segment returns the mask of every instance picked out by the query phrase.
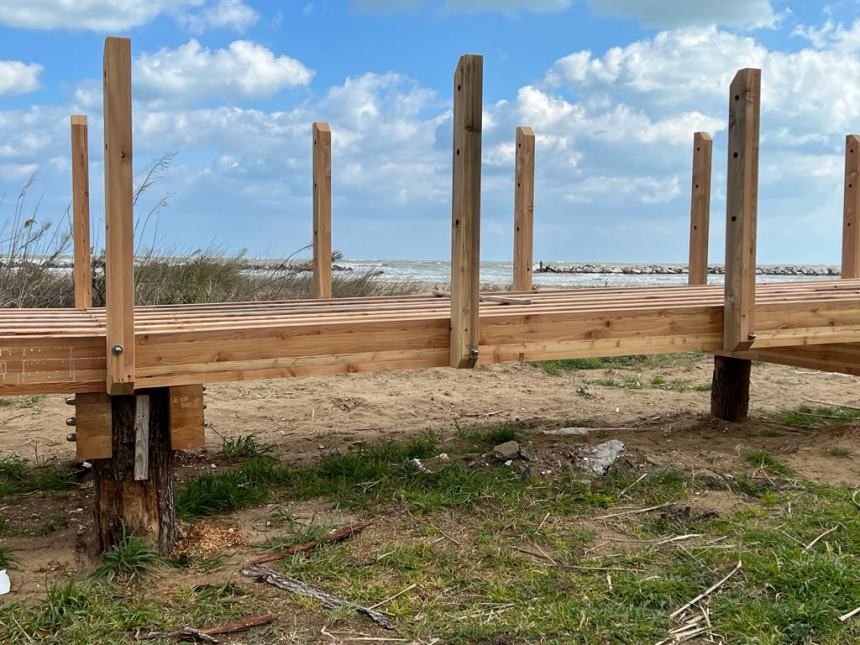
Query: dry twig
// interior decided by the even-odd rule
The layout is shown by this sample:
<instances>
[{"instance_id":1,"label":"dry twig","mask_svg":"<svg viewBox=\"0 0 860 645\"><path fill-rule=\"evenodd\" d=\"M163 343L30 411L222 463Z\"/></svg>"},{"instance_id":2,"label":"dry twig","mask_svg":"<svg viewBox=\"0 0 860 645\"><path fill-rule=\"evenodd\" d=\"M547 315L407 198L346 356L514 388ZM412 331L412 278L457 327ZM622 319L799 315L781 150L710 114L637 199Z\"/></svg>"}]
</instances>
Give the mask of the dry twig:
<instances>
[{"instance_id":1,"label":"dry twig","mask_svg":"<svg viewBox=\"0 0 860 645\"><path fill-rule=\"evenodd\" d=\"M675 611L669 616L673 619L680 615L689 608L697 603L718 589L724 584L742 568L742 563L740 559L732 571L719 581Z\"/></svg>"},{"instance_id":2,"label":"dry twig","mask_svg":"<svg viewBox=\"0 0 860 645\"><path fill-rule=\"evenodd\" d=\"M280 560L289 555L302 552L310 551L324 544L327 544L340 542L359 534L369 526L370 522L362 522L327 534L316 540L312 540L285 548L275 553L260 557L251 561L251 564L257 565Z\"/></svg>"}]
</instances>

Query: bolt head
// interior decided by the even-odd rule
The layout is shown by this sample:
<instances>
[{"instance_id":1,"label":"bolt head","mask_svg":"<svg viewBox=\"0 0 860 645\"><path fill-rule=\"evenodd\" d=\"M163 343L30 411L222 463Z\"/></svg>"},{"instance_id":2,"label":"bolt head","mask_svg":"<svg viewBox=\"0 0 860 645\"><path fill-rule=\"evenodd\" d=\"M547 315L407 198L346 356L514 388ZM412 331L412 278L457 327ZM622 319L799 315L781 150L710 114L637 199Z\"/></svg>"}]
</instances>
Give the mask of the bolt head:
<instances>
[{"instance_id":1,"label":"bolt head","mask_svg":"<svg viewBox=\"0 0 860 645\"><path fill-rule=\"evenodd\" d=\"M477 359L479 355L479 348L475 347L471 347L469 351L469 355L471 359Z\"/></svg>"},{"instance_id":2,"label":"bolt head","mask_svg":"<svg viewBox=\"0 0 860 645\"><path fill-rule=\"evenodd\" d=\"M757 338L757 334L754 332L749 332L748 335L748 339L752 341L756 339Z\"/></svg>"},{"instance_id":3,"label":"bolt head","mask_svg":"<svg viewBox=\"0 0 860 645\"><path fill-rule=\"evenodd\" d=\"M68 405L75 405L76 401L75 396L70 396L66 397L65 402Z\"/></svg>"},{"instance_id":4,"label":"bolt head","mask_svg":"<svg viewBox=\"0 0 860 645\"><path fill-rule=\"evenodd\" d=\"M112 354L116 356L118 356L122 354L124 350L122 346L120 345L114 345L111 349Z\"/></svg>"},{"instance_id":5,"label":"bolt head","mask_svg":"<svg viewBox=\"0 0 860 645\"><path fill-rule=\"evenodd\" d=\"M76 434L75 432L71 432L66 435L66 440L69 442L76 442Z\"/></svg>"},{"instance_id":6,"label":"bolt head","mask_svg":"<svg viewBox=\"0 0 860 645\"><path fill-rule=\"evenodd\" d=\"M68 417L65 422L67 426L74 427L76 424L76 417Z\"/></svg>"}]
</instances>

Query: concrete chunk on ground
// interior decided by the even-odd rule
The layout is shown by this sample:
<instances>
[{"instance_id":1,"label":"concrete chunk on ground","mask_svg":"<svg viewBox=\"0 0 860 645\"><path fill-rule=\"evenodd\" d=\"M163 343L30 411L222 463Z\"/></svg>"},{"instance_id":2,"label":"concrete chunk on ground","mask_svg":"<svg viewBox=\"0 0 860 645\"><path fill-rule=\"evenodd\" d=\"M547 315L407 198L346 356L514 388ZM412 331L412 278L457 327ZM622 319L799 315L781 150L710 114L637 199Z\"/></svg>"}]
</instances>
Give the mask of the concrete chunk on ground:
<instances>
[{"instance_id":1,"label":"concrete chunk on ground","mask_svg":"<svg viewBox=\"0 0 860 645\"><path fill-rule=\"evenodd\" d=\"M624 443L617 439L613 439L597 445L590 449L583 458L584 468L588 473L597 476L603 476L615 462L623 455L625 447Z\"/></svg>"}]
</instances>

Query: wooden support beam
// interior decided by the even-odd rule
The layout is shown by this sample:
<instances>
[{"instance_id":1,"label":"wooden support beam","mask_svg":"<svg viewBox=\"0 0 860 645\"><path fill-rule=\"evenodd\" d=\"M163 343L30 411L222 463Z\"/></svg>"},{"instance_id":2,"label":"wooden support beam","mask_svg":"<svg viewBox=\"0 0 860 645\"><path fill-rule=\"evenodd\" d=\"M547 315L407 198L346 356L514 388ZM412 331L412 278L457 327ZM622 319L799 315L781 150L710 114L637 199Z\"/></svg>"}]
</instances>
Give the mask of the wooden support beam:
<instances>
[{"instance_id":1,"label":"wooden support beam","mask_svg":"<svg viewBox=\"0 0 860 645\"><path fill-rule=\"evenodd\" d=\"M112 458L93 460L93 469L95 496L95 521L100 550L104 551L121 541L126 534L131 533L149 540L166 556L172 549L176 538L173 473L174 453L170 448L169 425L169 393L167 388L157 388L134 395L109 396L112 412ZM136 479L137 433L137 415L144 410L137 400L141 395L149 398L149 416L148 479L141 481Z\"/></svg>"},{"instance_id":2,"label":"wooden support beam","mask_svg":"<svg viewBox=\"0 0 860 645\"><path fill-rule=\"evenodd\" d=\"M846 137L844 190L842 257L841 278L860 278L860 184L860 135L851 134Z\"/></svg>"},{"instance_id":3,"label":"wooden support beam","mask_svg":"<svg viewBox=\"0 0 860 645\"><path fill-rule=\"evenodd\" d=\"M711 389L711 415L725 421L736 422L744 420L748 416L750 384L751 364L750 360L728 356L714 355L715 365Z\"/></svg>"},{"instance_id":4,"label":"wooden support beam","mask_svg":"<svg viewBox=\"0 0 860 645\"><path fill-rule=\"evenodd\" d=\"M110 397L103 393L77 393L74 398L75 406L76 459L80 461L90 461L98 459L108 459L112 456L111 429L111 404Z\"/></svg>"},{"instance_id":5,"label":"wooden support beam","mask_svg":"<svg viewBox=\"0 0 860 645\"><path fill-rule=\"evenodd\" d=\"M481 181L482 109L483 58L476 55L465 55L460 58L454 77L453 140L452 225L450 366L462 368L474 367L478 357L479 324L480 213Z\"/></svg>"},{"instance_id":6,"label":"wooden support beam","mask_svg":"<svg viewBox=\"0 0 860 645\"><path fill-rule=\"evenodd\" d=\"M146 481L149 477L149 431L150 409L150 399L149 395L141 395L136 397L136 407L134 427L135 433L134 476L135 481Z\"/></svg>"},{"instance_id":7,"label":"wooden support beam","mask_svg":"<svg viewBox=\"0 0 860 645\"><path fill-rule=\"evenodd\" d=\"M73 220L74 269L73 277L74 281L75 308L80 309L88 309L92 307L92 271L90 229L88 138L88 130L87 117L83 115L71 115L71 122L72 204Z\"/></svg>"},{"instance_id":8,"label":"wooden support beam","mask_svg":"<svg viewBox=\"0 0 860 645\"><path fill-rule=\"evenodd\" d=\"M533 239L534 187L535 161L535 136L532 128L523 126L516 129L515 187L514 212L513 291L527 291L532 289Z\"/></svg>"},{"instance_id":9,"label":"wooden support beam","mask_svg":"<svg viewBox=\"0 0 860 645\"><path fill-rule=\"evenodd\" d=\"M691 197L691 211L689 249L688 280L689 285L707 285L710 202L711 182L712 139L708 133L704 132L694 132Z\"/></svg>"},{"instance_id":10,"label":"wooden support beam","mask_svg":"<svg viewBox=\"0 0 860 645\"><path fill-rule=\"evenodd\" d=\"M742 351L750 348L755 337L755 323L753 309L755 302L757 193L758 179L759 126L761 75L758 69L747 68L738 71L731 84L729 106L726 218L726 235L724 345L725 351Z\"/></svg>"},{"instance_id":11,"label":"wooden support beam","mask_svg":"<svg viewBox=\"0 0 860 645\"><path fill-rule=\"evenodd\" d=\"M131 44L129 39L109 37L105 40L104 57L104 112L106 249L105 254L106 298L106 336L107 358L106 387L109 394L127 394L133 391L135 373L133 230L132 108L131 99Z\"/></svg>"},{"instance_id":12,"label":"wooden support beam","mask_svg":"<svg viewBox=\"0 0 860 645\"><path fill-rule=\"evenodd\" d=\"M312 163L313 169L313 298L332 298L331 283L332 260L331 241L331 129L327 123L315 122L312 129L313 139Z\"/></svg>"},{"instance_id":13,"label":"wooden support beam","mask_svg":"<svg viewBox=\"0 0 860 645\"><path fill-rule=\"evenodd\" d=\"M205 447L203 385L170 386L170 416L169 414L171 447L176 450L184 450L201 448Z\"/></svg>"}]
</instances>

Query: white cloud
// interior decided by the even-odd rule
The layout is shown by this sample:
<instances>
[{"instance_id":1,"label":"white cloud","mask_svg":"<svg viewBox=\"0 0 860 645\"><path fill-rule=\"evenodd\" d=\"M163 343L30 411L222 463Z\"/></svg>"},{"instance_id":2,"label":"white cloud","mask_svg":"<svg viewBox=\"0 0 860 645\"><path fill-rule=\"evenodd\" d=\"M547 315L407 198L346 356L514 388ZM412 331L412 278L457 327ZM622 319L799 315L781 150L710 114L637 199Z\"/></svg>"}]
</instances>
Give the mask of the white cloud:
<instances>
[{"instance_id":1,"label":"white cloud","mask_svg":"<svg viewBox=\"0 0 860 645\"><path fill-rule=\"evenodd\" d=\"M0 3L0 23L12 27L40 30L63 29L77 30L78 29L107 32L124 31L149 22L161 13L180 10L192 6L199 6L204 0L6 0Z\"/></svg>"},{"instance_id":2,"label":"white cloud","mask_svg":"<svg viewBox=\"0 0 860 645\"><path fill-rule=\"evenodd\" d=\"M136 87L141 89L144 95L165 102L190 102L201 99L217 97L230 102L240 99L270 96L285 88L308 85L314 73L296 59L286 56L277 56L264 46L245 40L234 41L225 49L210 50L193 39L176 49L164 48L154 53L141 55L135 62L134 76Z\"/></svg>"},{"instance_id":3,"label":"white cloud","mask_svg":"<svg viewBox=\"0 0 860 645\"><path fill-rule=\"evenodd\" d=\"M6 61L0 60L0 97L12 95L18 95L27 93L40 88L39 77L43 69L43 65L32 63L26 63L18 61Z\"/></svg>"},{"instance_id":4,"label":"white cloud","mask_svg":"<svg viewBox=\"0 0 860 645\"><path fill-rule=\"evenodd\" d=\"M190 31L197 34L214 29L230 29L241 33L246 31L258 22L259 18L258 12L240 0L218 0L216 4L207 6L198 12L189 12L178 15L178 21Z\"/></svg>"},{"instance_id":5,"label":"white cloud","mask_svg":"<svg viewBox=\"0 0 860 645\"><path fill-rule=\"evenodd\" d=\"M778 20L769 0L589 0L589 4L598 14L635 19L645 25L653 27L673 27L714 24L738 27L774 27Z\"/></svg>"}]
</instances>

